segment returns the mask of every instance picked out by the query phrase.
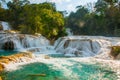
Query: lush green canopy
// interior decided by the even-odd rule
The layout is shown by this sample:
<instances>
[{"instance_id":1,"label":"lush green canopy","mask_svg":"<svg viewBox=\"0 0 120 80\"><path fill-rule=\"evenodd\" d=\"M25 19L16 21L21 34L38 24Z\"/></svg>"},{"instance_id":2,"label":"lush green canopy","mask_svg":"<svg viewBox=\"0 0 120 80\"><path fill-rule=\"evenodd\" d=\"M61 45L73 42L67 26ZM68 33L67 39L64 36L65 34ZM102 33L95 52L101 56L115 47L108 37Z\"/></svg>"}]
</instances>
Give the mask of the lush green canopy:
<instances>
[{"instance_id":1,"label":"lush green canopy","mask_svg":"<svg viewBox=\"0 0 120 80\"><path fill-rule=\"evenodd\" d=\"M48 2L37 4L30 4L28 0L15 0L11 1L7 3L8 9L9 10L5 10L1 8L0 9L0 13L5 13L9 14L9 16L5 15L0 15L0 20L4 19L11 23L11 25L12 25L14 29L19 30L23 33L32 34L39 33L43 35L49 39L51 40L56 39L60 36L61 36L65 35L64 20L63 14L60 12L56 10L56 7L54 3L46 3ZM7 12L4 12L5 11Z\"/></svg>"},{"instance_id":2,"label":"lush green canopy","mask_svg":"<svg viewBox=\"0 0 120 80\"><path fill-rule=\"evenodd\" d=\"M71 28L71 30L72 30L74 34L79 35L97 35L112 36L120 36L120 2L117 0L98 0L94 5L93 10L91 10L88 8L83 6L79 6L78 5L77 10L76 12L72 12L66 19L67 19L66 26L67 27Z\"/></svg>"}]
</instances>

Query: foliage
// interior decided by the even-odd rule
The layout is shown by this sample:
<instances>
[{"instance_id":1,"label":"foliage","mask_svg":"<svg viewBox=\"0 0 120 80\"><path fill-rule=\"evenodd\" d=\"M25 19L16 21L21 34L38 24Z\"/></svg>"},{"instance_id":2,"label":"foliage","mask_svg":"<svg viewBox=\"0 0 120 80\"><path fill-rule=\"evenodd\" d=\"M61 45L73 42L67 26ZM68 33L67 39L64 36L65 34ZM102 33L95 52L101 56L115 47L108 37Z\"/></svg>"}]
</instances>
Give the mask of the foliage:
<instances>
[{"instance_id":1,"label":"foliage","mask_svg":"<svg viewBox=\"0 0 120 80\"><path fill-rule=\"evenodd\" d=\"M67 21L66 26L72 29L73 33L76 34L82 34L84 32L83 27L85 23L85 19L87 15L88 11L87 8L81 6L77 7L78 9L75 14L73 11L69 16L66 21Z\"/></svg>"},{"instance_id":2,"label":"foliage","mask_svg":"<svg viewBox=\"0 0 120 80\"><path fill-rule=\"evenodd\" d=\"M120 26L119 28L120 22L120 2L117 0L99 0L93 5L95 5L93 9L93 10L90 11L89 9L84 7L85 6L81 6L77 7L79 9L75 12L71 12L71 13L67 18L66 27L71 28L71 29L75 35L97 35L112 36L120 36Z\"/></svg>"},{"instance_id":3,"label":"foliage","mask_svg":"<svg viewBox=\"0 0 120 80\"><path fill-rule=\"evenodd\" d=\"M63 36L67 33L65 33L64 22L64 18L62 13L56 10L56 7L54 3L48 3L48 2L36 4L30 4L28 0L12 0L7 3L8 9L8 10L3 9L7 12L2 12L4 11L0 10L0 13L6 13L10 15L9 17L8 15L7 18L8 19L4 19L10 22L14 29L19 30L20 30L22 34L23 33L32 34L39 33L51 40L54 40L61 36ZM5 18L6 16L2 15L0 15L1 20Z\"/></svg>"},{"instance_id":4,"label":"foliage","mask_svg":"<svg viewBox=\"0 0 120 80\"><path fill-rule=\"evenodd\" d=\"M0 7L0 20L2 20L2 21L6 20L6 17L7 13L6 15L6 10Z\"/></svg>"}]
</instances>

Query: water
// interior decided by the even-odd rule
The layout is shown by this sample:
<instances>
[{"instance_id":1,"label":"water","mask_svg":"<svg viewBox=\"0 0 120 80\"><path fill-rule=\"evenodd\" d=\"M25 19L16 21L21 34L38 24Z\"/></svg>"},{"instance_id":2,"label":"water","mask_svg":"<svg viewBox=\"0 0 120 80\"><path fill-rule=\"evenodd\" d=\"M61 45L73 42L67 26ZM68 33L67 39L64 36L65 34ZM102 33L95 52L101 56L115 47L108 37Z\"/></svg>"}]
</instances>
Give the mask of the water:
<instances>
[{"instance_id":1,"label":"water","mask_svg":"<svg viewBox=\"0 0 120 80\"><path fill-rule=\"evenodd\" d=\"M1 22L3 27L3 30L11 30L10 25L6 22Z\"/></svg>"},{"instance_id":2,"label":"water","mask_svg":"<svg viewBox=\"0 0 120 80\"><path fill-rule=\"evenodd\" d=\"M16 54L19 52L17 51L7 51L1 50L0 52L0 56L6 56Z\"/></svg>"},{"instance_id":3,"label":"water","mask_svg":"<svg viewBox=\"0 0 120 80\"><path fill-rule=\"evenodd\" d=\"M6 72L4 78L4 80L117 80L117 76L116 73L109 68L107 67L103 67L96 63L97 64L92 64L80 62L77 62L70 59L67 59L68 62L73 64L70 66L63 63L62 66L65 68L60 68L52 64L39 63L39 62L29 64L25 65L23 65L21 69L10 72ZM42 75L43 73L43 76L37 76L35 75L40 75L40 74ZM66 62L66 59L65 60ZM70 72L67 72L68 71Z\"/></svg>"}]
</instances>

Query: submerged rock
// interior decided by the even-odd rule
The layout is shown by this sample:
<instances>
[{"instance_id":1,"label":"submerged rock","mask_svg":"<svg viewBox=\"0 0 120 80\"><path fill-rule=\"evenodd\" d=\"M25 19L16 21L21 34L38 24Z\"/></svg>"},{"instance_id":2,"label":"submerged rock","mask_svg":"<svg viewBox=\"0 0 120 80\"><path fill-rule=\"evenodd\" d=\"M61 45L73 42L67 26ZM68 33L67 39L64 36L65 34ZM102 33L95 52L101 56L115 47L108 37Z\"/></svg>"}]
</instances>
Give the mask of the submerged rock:
<instances>
[{"instance_id":1,"label":"submerged rock","mask_svg":"<svg viewBox=\"0 0 120 80\"><path fill-rule=\"evenodd\" d=\"M46 77L46 74L30 74L27 76L39 76Z\"/></svg>"}]
</instances>

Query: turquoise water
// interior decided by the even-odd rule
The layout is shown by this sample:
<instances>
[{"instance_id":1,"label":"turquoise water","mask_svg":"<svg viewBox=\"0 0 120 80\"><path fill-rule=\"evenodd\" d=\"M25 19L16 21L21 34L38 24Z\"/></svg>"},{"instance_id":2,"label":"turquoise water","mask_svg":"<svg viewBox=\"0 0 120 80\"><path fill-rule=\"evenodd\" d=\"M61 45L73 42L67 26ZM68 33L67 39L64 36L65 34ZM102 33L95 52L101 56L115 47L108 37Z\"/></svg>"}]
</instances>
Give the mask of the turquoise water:
<instances>
[{"instance_id":1,"label":"turquoise water","mask_svg":"<svg viewBox=\"0 0 120 80\"><path fill-rule=\"evenodd\" d=\"M1 50L0 52L0 56L6 56L18 53L18 51L7 51Z\"/></svg>"},{"instance_id":2,"label":"turquoise water","mask_svg":"<svg viewBox=\"0 0 120 80\"><path fill-rule=\"evenodd\" d=\"M21 69L10 72L6 72L4 78L4 80L117 80L117 78L116 73L109 68L107 67L103 67L99 65L101 64L91 64L87 63L79 62L69 59L66 60L74 65L69 66L63 63L62 67L65 67L63 68L58 68L52 64L39 63L39 62L29 64L22 66L22 68ZM41 75L39 74L44 74L44 76L33 76L36 75Z\"/></svg>"},{"instance_id":3,"label":"turquoise water","mask_svg":"<svg viewBox=\"0 0 120 80\"><path fill-rule=\"evenodd\" d=\"M68 58L64 56L64 54L49 54L48 56L56 58Z\"/></svg>"}]
</instances>

